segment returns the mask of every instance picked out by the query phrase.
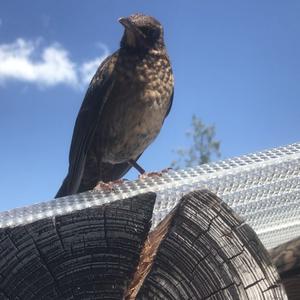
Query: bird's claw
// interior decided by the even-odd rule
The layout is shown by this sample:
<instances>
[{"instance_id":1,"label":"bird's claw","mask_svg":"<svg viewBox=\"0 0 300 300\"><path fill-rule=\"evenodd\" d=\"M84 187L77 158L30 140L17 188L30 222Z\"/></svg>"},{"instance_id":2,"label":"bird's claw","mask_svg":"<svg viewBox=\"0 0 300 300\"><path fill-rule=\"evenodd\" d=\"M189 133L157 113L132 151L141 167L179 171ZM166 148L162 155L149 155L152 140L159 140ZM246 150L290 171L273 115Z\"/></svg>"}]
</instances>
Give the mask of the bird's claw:
<instances>
[{"instance_id":1,"label":"bird's claw","mask_svg":"<svg viewBox=\"0 0 300 300\"><path fill-rule=\"evenodd\" d=\"M152 172L146 173L146 172L140 175L139 174L139 179L143 180L144 179L151 177L161 177L164 173L168 173L169 170L172 170L172 168L166 168L162 170L157 172Z\"/></svg>"},{"instance_id":2,"label":"bird's claw","mask_svg":"<svg viewBox=\"0 0 300 300\"><path fill-rule=\"evenodd\" d=\"M120 184L124 183L125 180L123 179L116 179L118 180L108 182L106 183L102 181L98 182L96 186L92 189L95 191L113 192L117 192L116 185L120 185Z\"/></svg>"}]
</instances>

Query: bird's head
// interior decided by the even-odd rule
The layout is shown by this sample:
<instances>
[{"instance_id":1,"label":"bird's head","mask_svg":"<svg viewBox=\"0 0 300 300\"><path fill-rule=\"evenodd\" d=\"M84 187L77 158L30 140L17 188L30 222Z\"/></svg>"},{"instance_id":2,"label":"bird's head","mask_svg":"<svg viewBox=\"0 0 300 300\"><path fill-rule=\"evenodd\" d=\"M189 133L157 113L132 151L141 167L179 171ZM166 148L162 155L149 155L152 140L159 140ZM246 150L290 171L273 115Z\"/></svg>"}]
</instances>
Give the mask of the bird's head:
<instances>
[{"instance_id":1,"label":"bird's head","mask_svg":"<svg viewBox=\"0 0 300 300\"><path fill-rule=\"evenodd\" d=\"M125 31L121 42L121 47L139 51L140 50L145 50L162 47L164 42L163 41L163 29L161 24L153 17L142 14L134 14L128 17L123 17L118 20L125 27Z\"/></svg>"}]
</instances>

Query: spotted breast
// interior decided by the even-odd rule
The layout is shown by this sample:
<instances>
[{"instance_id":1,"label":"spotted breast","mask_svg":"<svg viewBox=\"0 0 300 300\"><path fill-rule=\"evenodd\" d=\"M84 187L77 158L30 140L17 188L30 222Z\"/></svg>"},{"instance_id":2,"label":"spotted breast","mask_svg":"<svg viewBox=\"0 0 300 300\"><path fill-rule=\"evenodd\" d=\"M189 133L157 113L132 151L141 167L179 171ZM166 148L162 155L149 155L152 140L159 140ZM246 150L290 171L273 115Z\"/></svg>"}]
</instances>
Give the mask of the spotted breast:
<instances>
[{"instance_id":1,"label":"spotted breast","mask_svg":"<svg viewBox=\"0 0 300 300\"><path fill-rule=\"evenodd\" d=\"M104 119L102 124L98 127L97 134L102 143L97 143L99 153L96 155L101 155L103 162L107 162L115 164L124 162L130 159L136 159L158 135L167 112L170 106L170 101L173 88L173 77L169 60L165 54L159 53L152 51L143 58L137 56L120 53L117 61L115 70L117 79L114 83L114 87L111 96L111 100L104 109L103 116L110 116L109 122ZM122 91L121 95L118 91Z\"/></svg>"}]
</instances>

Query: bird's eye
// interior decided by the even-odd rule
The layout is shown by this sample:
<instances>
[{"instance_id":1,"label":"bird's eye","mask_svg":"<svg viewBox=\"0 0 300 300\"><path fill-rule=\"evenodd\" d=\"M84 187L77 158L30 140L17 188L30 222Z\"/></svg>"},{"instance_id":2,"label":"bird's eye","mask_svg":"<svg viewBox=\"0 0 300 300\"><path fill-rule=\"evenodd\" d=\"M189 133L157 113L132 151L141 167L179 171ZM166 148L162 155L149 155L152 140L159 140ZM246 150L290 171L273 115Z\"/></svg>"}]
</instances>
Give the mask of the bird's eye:
<instances>
[{"instance_id":1,"label":"bird's eye","mask_svg":"<svg viewBox=\"0 0 300 300\"><path fill-rule=\"evenodd\" d=\"M148 27L140 27L140 29L142 32L143 33L146 35L151 35L152 30Z\"/></svg>"},{"instance_id":2,"label":"bird's eye","mask_svg":"<svg viewBox=\"0 0 300 300\"><path fill-rule=\"evenodd\" d=\"M155 28L145 27L140 27L140 29L145 36L152 38L156 38L160 35L159 34L158 30L154 29Z\"/></svg>"}]
</instances>

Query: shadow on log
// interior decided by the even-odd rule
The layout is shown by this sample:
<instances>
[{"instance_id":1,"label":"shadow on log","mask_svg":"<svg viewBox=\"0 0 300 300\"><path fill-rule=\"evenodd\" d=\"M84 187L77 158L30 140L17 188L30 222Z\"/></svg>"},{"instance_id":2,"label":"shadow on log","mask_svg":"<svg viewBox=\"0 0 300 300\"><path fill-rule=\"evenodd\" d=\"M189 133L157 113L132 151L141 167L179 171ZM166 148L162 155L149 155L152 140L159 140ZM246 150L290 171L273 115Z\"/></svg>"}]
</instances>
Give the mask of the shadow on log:
<instances>
[{"instance_id":1,"label":"shadow on log","mask_svg":"<svg viewBox=\"0 0 300 300\"><path fill-rule=\"evenodd\" d=\"M251 228L240 220L218 197L207 191L195 191L184 196L175 208L153 231L149 233L156 195L149 193L99 206L96 206L53 218L48 218L11 228L7 227L0 230L0 247L1 251L0 272L0 299L127 299L179 299L286 299L285 292L281 286L278 274L269 257L267 252Z\"/></svg>"},{"instance_id":2,"label":"shadow on log","mask_svg":"<svg viewBox=\"0 0 300 300\"><path fill-rule=\"evenodd\" d=\"M300 299L300 237L299 237L270 250L270 255L272 259L275 266L276 266L285 288L289 299L294 300Z\"/></svg>"}]
</instances>

